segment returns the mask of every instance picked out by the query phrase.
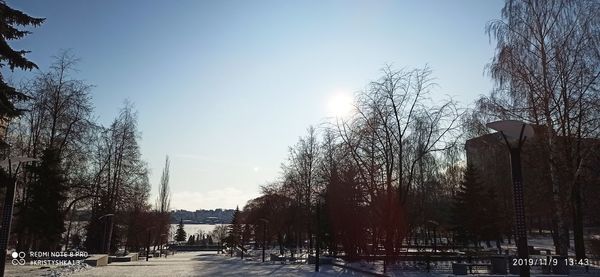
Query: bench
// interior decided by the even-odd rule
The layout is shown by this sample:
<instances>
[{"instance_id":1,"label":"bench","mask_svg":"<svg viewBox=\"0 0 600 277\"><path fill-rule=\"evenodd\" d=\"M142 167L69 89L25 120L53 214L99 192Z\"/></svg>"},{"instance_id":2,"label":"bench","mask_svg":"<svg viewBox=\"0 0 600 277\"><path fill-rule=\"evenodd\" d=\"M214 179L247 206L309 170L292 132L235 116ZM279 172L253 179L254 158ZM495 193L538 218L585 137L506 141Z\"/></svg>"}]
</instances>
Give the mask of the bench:
<instances>
[{"instance_id":1,"label":"bench","mask_svg":"<svg viewBox=\"0 0 600 277\"><path fill-rule=\"evenodd\" d=\"M473 267L483 267L488 268L488 269L492 267L492 264L484 264L464 263L452 263L452 270L454 275L467 275L470 273L472 273Z\"/></svg>"},{"instance_id":2,"label":"bench","mask_svg":"<svg viewBox=\"0 0 600 277\"><path fill-rule=\"evenodd\" d=\"M528 251L529 255L540 255L540 251L539 249L535 249L535 247L533 246L528 246Z\"/></svg>"},{"instance_id":3,"label":"bench","mask_svg":"<svg viewBox=\"0 0 600 277\"><path fill-rule=\"evenodd\" d=\"M108 262L110 263L117 262L132 262L131 257L127 256L109 256L108 258Z\"/></svg>"},{"instance_id":4,"label":"bench","mask_svg":"<svg viewBox=\"0 0 600 277\"><path fill-rule=\"evenodd\" d=\"M147 258L151 258L155 257L155 252L151 250L150 252L142 252L141 258L143 259Z\"/></svg>"},{"instance_id":5,"label":"bench","mask_svg":"<svg viewBox=\"0 0 600 277\"><path fill-rule=\"evenodd\" d=\"M277 255L273 254L270 254L270 260L274 262L285 262L285 257L281 257Z\"/></svg>"},{"instance_id":6,"label":"bench","mask_svg":"<svg viewBox=\"0 0 600 277\"><path fill-rule=\"evenodd\" d=\"M301 261L301 259L297 257L293 257L279 256L274 254L270 254L270 260L273 262L280 262L284 263L287 262L294 263L300 261Z\"/></svg>"},{"instance_id":7,"label":"bench","mask_svg":"<svg viewBox=\"0 0 600 277\"><path fill-rule=\"evenodd\" d=\"M139 259L139 254L136 252L132 252L134 253L130 253L126 256L129 257L131 257L131 261L138 261Z\"/></svg>"},{"instance_id":8,"label":"bench","mask_svg":"<svg viewBox=\"0 0 600 277\"><path fill-rule=\"evenodd\" d=\"M99 254L95 255L92 255L85 259L84 262L85 263L91 266L97 267L98 266L104 266L108 265L109 259L108 255L104 254L105 255Z\"/></svg>"}]
</instances>

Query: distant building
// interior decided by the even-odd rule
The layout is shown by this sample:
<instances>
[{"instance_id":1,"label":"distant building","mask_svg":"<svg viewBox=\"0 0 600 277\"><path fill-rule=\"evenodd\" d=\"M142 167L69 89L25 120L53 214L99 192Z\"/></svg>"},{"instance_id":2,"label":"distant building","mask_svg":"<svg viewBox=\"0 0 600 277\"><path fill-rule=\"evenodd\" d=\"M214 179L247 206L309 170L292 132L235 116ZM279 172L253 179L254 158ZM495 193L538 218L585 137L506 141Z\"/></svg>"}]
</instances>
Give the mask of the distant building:
<instances>
[{"instance_id":1,"label":"distant building","mask_svg":"<svg viewBox=\"0 0 600 277\"><path fill-rule=\"evenodd\" d=\"M215 224L219 223L219 218L215 217L207 217L204 223L209 224Z\"/></svg>"}]
</instances>

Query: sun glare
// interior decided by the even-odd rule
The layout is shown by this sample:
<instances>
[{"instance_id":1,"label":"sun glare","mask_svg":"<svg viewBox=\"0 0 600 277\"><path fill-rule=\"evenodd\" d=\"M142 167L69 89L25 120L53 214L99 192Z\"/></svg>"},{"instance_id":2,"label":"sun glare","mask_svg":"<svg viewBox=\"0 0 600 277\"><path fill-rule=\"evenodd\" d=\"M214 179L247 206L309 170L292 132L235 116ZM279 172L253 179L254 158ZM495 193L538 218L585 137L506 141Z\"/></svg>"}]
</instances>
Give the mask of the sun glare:
<instances>
[{"instance_id":1,"label":"sun glare","mask_svg":"<svg viewBox=\"0 0 600 277\"><path fill-rule=\"evenodd\" d=\"M343 91L336 91L329 97L328 102L328 110L329 116L338 117L345 117L351 114L353 107L353 98L350 93Z\"/></svg>"}]
</instances>

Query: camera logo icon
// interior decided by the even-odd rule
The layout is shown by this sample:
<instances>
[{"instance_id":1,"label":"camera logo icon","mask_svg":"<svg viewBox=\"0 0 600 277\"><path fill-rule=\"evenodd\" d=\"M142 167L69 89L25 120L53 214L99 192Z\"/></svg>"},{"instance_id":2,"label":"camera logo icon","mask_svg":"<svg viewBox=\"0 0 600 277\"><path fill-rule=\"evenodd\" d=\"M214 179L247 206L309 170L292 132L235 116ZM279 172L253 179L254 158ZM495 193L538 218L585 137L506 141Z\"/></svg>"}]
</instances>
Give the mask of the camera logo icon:
<instances>
[{"instance_id":1,"label":"camera logo icon","mask_svg":"<svg viewBox=\"0 0 600 277\"><path fill-rule=\"evenodd\" d=\"M25 265L25 261L26 262L24 258L25 258L26 254L25 252L16 252L16 251L11 254L12 258L12 264L15 265Z\"/></svg>"}]
</instances>

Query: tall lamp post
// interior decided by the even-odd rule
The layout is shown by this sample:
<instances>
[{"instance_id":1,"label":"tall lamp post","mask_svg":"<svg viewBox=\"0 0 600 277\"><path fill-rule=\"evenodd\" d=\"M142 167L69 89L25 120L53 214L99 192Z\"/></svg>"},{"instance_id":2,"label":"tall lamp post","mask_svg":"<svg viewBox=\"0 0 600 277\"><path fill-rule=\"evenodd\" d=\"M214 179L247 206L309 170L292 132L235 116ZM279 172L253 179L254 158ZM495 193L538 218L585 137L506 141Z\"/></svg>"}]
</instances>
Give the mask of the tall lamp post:
<instances>
[{"instance_id":1,"label":"tall lamp post","mask_svg":"<svg viewBox=\"0 0 600 277\"><path fill-rule=\"evenodd\" d=\"M321 203L323 196L323 195L319 194L317 200L316 209L317 231L316 229L315 251L316 249L315 258L315 272L319 272L320 268L320 257L321 247L320 249L321 242L322 236L321 238L322 233L321 218Z\"/></svg>"},{"instance_id":2,"label":"tall lamp post","mask_svg":"<svg viewBox=\"0 0 600 277\"><path fill-rule=\"evenodd\" d=\"M263 222L263 235L262 252L262 261L264 264L265 260L265 255L266 237L266 231L268 220L264 218L258 219Z\"/></svg>"},{"instance_id":3,"label":"tall lamp post","mask_svg":"<svg viewBox=\"0 0 600 277\"><path fill-rule=\"evenodd\" d=\"M103 240L103 242L102 247L104 251L103 252L109 255L110 255L111 236L110 235L107 239L107 231L113 231L107 229L113 227L108 224L110 218L111 219L114 215L115 214L110 213L99 217L98 220L100 220L104 218L106 218L104 225Z\"/></svg>"},{"instance_id":4,"label":"tall lamp post","mask_svg":"<svg viewBox=\"0 0 600 277\"><path fill-rule=\"evenodd\" d=\"M497 131L500 133L509 150L513 188L513 196L515 215L515 230L518 254L518 258L523 262L520 268L520 276L525 277L530 277L530 268L527 263L528 259L528 250L525 215L524 200L524 196L522 178L521 160L520 156L522 146L526 139L534 136L534 129L529 125L520 121L512 120L505 120L488 123L487 127Z\"/></svg>"},{"instance_id":5,"label":"tall lamp post","mask_svg":"<svg viewBox=\"0 0 600 277\"><path fill-rule=\"evenodd\" d=\"M0 167L7 170L8 176L6 187L6 192L3 207L3 213L0 232L0 253L1 257L0 264L0 276L4 276L5 264L5 256L10 234L10 230L12 218L12 214L14 205L14 197L16 185L16 178L21 165L23 163L35 161L39 161L38 159L25 157L17 157L12 159L8 158L0 162ZM14 167L14 173L12 172Z\"/></svg>"}]
</instances>

